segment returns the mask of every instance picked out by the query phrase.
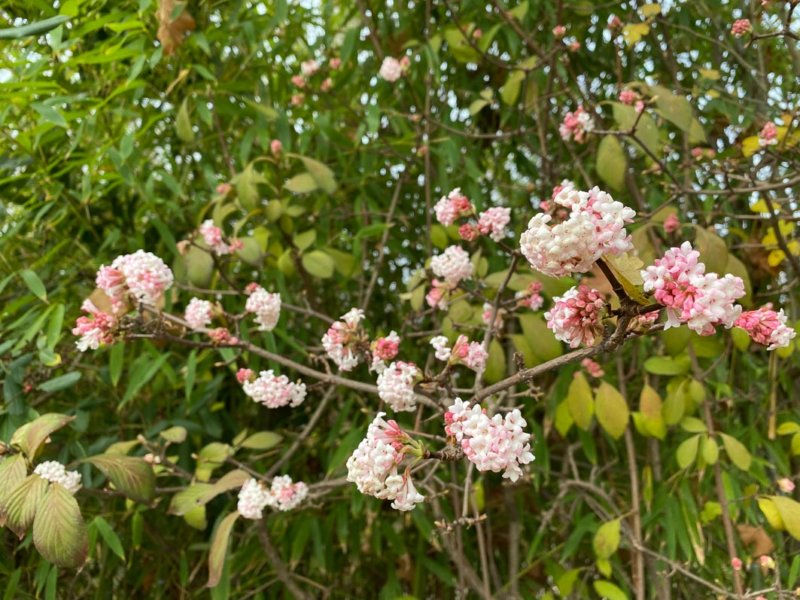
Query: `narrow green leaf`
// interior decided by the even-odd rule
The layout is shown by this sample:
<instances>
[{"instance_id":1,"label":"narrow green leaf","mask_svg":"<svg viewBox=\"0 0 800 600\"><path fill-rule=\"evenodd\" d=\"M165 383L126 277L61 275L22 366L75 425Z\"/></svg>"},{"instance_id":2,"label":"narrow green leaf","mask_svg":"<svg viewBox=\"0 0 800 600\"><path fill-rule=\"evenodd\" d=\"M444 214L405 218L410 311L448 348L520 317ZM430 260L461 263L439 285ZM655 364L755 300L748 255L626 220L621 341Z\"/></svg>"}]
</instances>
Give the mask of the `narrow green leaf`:
<instances>
[{"instance_id":1,"label":"narrow green leaf","mask_svg":"<svg viewBox=\"0 0 800 600\"><path fill-rule=\"evenodd\" d=\"M119 557L124 563L125 559L125 556L123 547L119 537L108 522L102 517L98 515L93 521L92 524L97 530L111 551Z\"/></svg>"},{"instance_id":2,"label":"narrow green leaf","mask_svg":"<svg viewBox=\"0 0 800 600\"><path fill-rule=\"evenodd\" d=\"M219 524L212 537L209 554L209 576L207 587L212 588L216 587L220 580L225 561L227 550L232 529L235 522L239 516L239 512L234 512L226 516Z\"/></svg>"},{"instance_id":3,"label":"narrow green leaf","mask_svg":"<svg viewBox=\"0 0 800 600\"><path fill-rule=\"evenodd\" d=\"M47 301L47 293L45 285L34 271L27 269L20 272L21 277L28 288L34 295L43 301Z\"/></svg>"},{"instance_id":4,"label":"narrow green leaf","mask_svg":"<svg viewBox=\"0 0 800 600\"><path fill-rule=\"evenodd\" d=\"M176 116L175 126L177 135L180 140L186 143L191 143L195 140L195 135L193 130L187 102L187 99L184 99L180 106L180 107Z\"/></svg>"},{"instance_id":5,"label":"narrow green leaf","mask_svg":"<svg viewBox=\"0 0 800 600\"><path fill-rule=\"evenodd\" d=\"M242 447L255 450L267 450L273 448L281 442L283 438L281 435L270 431L261 431L253 434L246 438L241 444Z\"/></svg>"},{"instance_id":6,"label":"narrow green leaf","mask_svg":"<svg viewBox=\"0 0 800 600\"><path fill-rule=\"evenodd\" d=\"M69 373L50 379L39 384L38 389L45 392L56 392L67 388L75 384L81 379L82 375L81 371L74 371Z\"/></svg>"}]
</instances>

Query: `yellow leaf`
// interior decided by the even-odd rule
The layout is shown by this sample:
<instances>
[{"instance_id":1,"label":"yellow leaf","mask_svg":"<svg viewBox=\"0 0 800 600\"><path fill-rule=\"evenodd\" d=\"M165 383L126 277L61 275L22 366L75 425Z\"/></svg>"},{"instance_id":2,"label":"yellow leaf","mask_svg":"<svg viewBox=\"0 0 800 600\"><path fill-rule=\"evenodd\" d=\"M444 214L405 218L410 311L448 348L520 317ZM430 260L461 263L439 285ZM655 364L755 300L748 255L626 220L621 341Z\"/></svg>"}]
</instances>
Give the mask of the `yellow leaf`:
<instances>
[{"instance_id":1,"label":"yellow leaf","mask_svg":"<svg viewBox=\"0 0 800 600\"><path fill-rule=\"evenodd\" d=\"M785 260L786 256L783 250L774 250L769 254L768 259L768 264L771 266L777 266Z\"/></svg>"},{"instance_id":2,"label":"yellow leaf","mask_svg":"<svg viewBox=\"0 0 800 600\"><path fill-rule=\"evenodd\" d=\"M745 138L742 142L742 152L745 157L749 157L756 153L760 148L758 136L752 136Z\"/></svg>"},{"instance_id":3,"label":"yellow leaf","mask_svg":"<svg viewBox=\"0 0 800 600\"><path fill-rule=\"evenodd\" d=\"M780 517L787 532L796 539L800 540L800 503L786 496L771 496L769 497Z\"/></svg>"},{"instance_id":4,"label":"yellow leaf","mask_svg":"<svg viewBox=\"0 0 800 600\"><path fill-rule=\"evenodd\" d=\"M767 204L763 198L760 198L756 203L750 206L750 211L757 213L766 213L770 212Z\"/></svg>"},{"instance_id":5,"label":"yellow leaf","mask_svg":"<svg viewBox=\"0 0 800 600\"><path fill-rule=\"evenodd\" d=\"M658 393L650 385L645 385L642 390L640 397L640 411L643 416L643 424L647 434L663 440L666 433L666 425L662 413L662 401Z\"/></svg>"},{"instance_id":6,"label":"yellow leaf","mask_svg":"<svg viewBox=\"0 0 800 600\"><path fill-rule=\"evenodd\" d=\"M621 523L619 519L615 519L600 526L593 540L593 546L596 556L601 559L607 559L615 553L619 546Z\"/></svg>"},{"instance_id":7,"label":"yellow leaf","mask_svg":"<svg viewBox=\"0 0 800 600\"><path fill-rule=\"evenodd\" d=\"M602 382L596 393L595 402L595 411L598 421L605 431L615 439L619 439L624 433L628 425L629 415L629 411L626 400L618 390L606 382Z\"/></svg>"},{"instance_id":8,"label":"yellow leaf","mask_svg":"<svg viewBox=\"0 0 800 600\"><path fill-rule=\"evenodd\" d=\"M661 13L661 6L657 3L650 3L642 6L640 9L641 14L646 18L653 17Z\"/></svg>"},{"instance_id":9,"label":"yellow leaf","mask_svg":"<svg viewBox=\"0 0 800 600\"><path fill-rule=\"evenodd\" d=\"M720 72L715 69L699 69L699 74L700 72L701 77L714 81L718 80L720 77Z\"/></svg>"},{"instance_id":10,"label":"yellow leaf","mask_svg":"<svg viewBox=\"0 0 800 600\"><path fill-rule=\"evenodd\" d=\"M771 526L772 527L777 530L784 530L785 526L776 506L769 497L761 497L757 499L758 506Z\"/></svg>"},{"instance_id":11,"label":"yellow leaf","mask_svg":"<svg viewBox=\"0 0 800 600\"><path fill-rule=\"evenodd\" d=\"M650 30L650 26L646 23L632 23L624 26L623 31L623 35L628 45L631 46L635 44L642 39L642 37L648 34Z\"/></svg>"},{"instance_id":12,"label":"yellow leaf","mask_svg":"<svg viewBox=\"0 0 800 600\"><path fill-rule=\"evenodd\" d=\"M588 430L594 413L594 401L591 388L583 373L577 373L570 385L566 401L570 414L579 428L584 430Z\"/></svg>"}]
</instances>

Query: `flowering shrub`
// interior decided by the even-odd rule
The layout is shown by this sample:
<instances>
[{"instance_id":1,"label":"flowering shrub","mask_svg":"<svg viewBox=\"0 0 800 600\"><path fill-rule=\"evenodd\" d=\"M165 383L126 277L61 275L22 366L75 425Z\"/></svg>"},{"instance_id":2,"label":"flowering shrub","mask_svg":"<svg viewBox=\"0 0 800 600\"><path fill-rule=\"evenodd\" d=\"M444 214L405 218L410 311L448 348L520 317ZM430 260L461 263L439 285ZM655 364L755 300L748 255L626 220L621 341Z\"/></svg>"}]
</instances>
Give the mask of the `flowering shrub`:
<instances>
[{"instance_id":1,"label":"flowering shrub","mask_svg":"<svg viewBox=\"0 0 800 600\"><path fill-rule=\"evenodd\" d=\"M800 427L797 344L800 257L795 196L800 183L795 80L797 2L593 4L503 3L190 3L124 0L118 3L9 3L0 82L4 102L3 221L2 405L0 409L0 565L7 597L195 597L211 597L544 598L787 597L800 585L798 474Z\"/></svg>"}]
</instances>

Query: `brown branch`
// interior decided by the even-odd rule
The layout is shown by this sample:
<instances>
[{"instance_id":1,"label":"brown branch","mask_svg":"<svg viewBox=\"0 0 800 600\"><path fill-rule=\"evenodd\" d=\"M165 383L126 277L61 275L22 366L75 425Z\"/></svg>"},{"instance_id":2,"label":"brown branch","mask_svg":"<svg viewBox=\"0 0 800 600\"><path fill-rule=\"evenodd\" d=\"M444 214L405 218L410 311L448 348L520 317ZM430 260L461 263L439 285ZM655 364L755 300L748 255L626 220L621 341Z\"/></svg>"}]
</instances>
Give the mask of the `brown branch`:
<instances>
[{"instance_id":1,"label":"brown branch","mask_svg":"<svg viewBox=\"0 0 800 600\"><path fill-rule=\"evenodd\" d=\"M309 597L294 581L288 568L273 545L270 539L265 520L261 519L258 524L258 536L267 558L269 562L274 569L278 578L286 587L289 592L298 600L307 600Z\"/></svg>"}]
</instances>

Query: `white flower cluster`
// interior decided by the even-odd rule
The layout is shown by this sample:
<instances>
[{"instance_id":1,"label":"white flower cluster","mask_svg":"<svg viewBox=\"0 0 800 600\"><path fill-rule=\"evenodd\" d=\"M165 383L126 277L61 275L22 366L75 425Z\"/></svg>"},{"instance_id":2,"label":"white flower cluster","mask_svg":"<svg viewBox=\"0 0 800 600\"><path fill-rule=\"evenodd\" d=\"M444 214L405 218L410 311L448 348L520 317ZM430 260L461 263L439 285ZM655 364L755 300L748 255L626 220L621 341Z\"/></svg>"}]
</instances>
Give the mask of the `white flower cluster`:
<instances>
[{"instance_id":1,"label":"white flower cluster","mask_svg":"<svg viewBox=\"0 0 800 600\"><path fill-rule=\"evenodd\" d=\"M82 475L76 471L67 471L63 465L56 461L47 461L39 464L34 470L35 474L53 483L60 484L69 491L73 495L81 488Z\"/></svg>"},{"instance_id":2,"label":"white flower cluster","mask_svg":"<svg viewBox=\"0 0 800 600\"><path fill-rule=\"evenodd\" d=\"M430 264L432 271L436 276L441 278L450 286L455 287L461 280L468 279L473 275L473 266L470 260L469 254L462 248L456 245L447 247L442 254L433 257Z\"/></svg>"},{"instance_id":3,"label":"white flower cluster","mask_svg":"<svg viewBox=\"0 0 800 600\"><path fill-rule=\"evenodd\" d=\"M341 371L350 371L358 365L360 357L354 345L358 340L357 330L360 322L364 317L364 312L360 309L353 308L340 318L340 320L332 324L322 339L322 344L327 354L337 365Z\"/></svg>"},{"instance_id":4,"label":"white flower cluster","mask_svg":"<svg viewBox=\"0 0 800 600\"><path fill-rule=\"evenodd\" d=\"M136 253L116 257L110 266L101 266L97 274L96 283L110 298L116 312L124 304L126 293L130 293L136 301L154 305L158 304L164 292L171 287L173 280L173 274L167 265L157 256L139 249Z\"/></svg>"},{"instance_id":5,"label":"white flower cluster","mask_svg":"<svg viewBox=\"0 0 800 600\"><path fill-rule=\"evenodd\" d=\"M385 413L379 413L368 428L367 435L347 461L348 481L355 483L361 493L383 499L392 500L392 508L403 511L412 510L416 504L424 501L424 497L415 488L408 469L401 476L398 472L398 466L403 458L403 446L408 437L394 421L385 421L383 417Z\"/></svg>"},{"instance_id":6,"label":"white flower cluster","mask_svg":"<svg viewBox=\"0 0 800 600\"><path fill-rule=\"evenodd\" d=\"M255 288L249 296L246 302L245 309L246 311L255 315L255 321L259 325L258 330L263 331L269 331L273 330L279 320L281 307L281 299L280 294L267 292L263 287L255 286Z\"/></svg>"},{"instance_id":7,"label":"white flower cluster","mask_svg":"<svg viewBox=\"0 0 800 600\"><path fill-rule=\"evenodd\" d=\"M448 361L451 356L451 349L447 337L443 336L436 336L429 341L435 352L435 358L442 361Z\"/></svg>"},{"instance_id":8,"label":"white flower cluster","mask_svg":"<svg viewBox=\"0 0 800 600\"><path fill-rule=\"evenodd\" d=\"M605 254L615 255L632 250L631 240L625 229L625 224L632 221L635 212L596 187L586 193L566 186L554 198L555 203L571 210L567 219L551 227L552 215L540 213L534 216L520 239L521 251L533 268L547 275L558 277L589 271L594 263Z\"/></svg>"},{"instance_id":9,"label":"white flower cluster","mask_svg":"<svg viewBox=\"0 0 800 600\"><path fill-rule=\"evenodd\" d=\"M306 394L306 386L302 381L291 382L286 375L276 376L272 370L262 371L254 381L244 381L243 388L245 394L255 401L260 403L269 408L277 408L289 405L293 407L299 406L304 401Z\"/></svg>"},{"instance_id":10,"label":"white flower cluster","mask_svg":"<svg viewBox=\"0 0 800 600\"><path fill-rule=\"evenodd\" d=\"M416 408L416 396L413 388L420 373L418 368L414 364L401 361L395 361L378 374L377 383L379 397L389 405L395 412L410 412Z\"/></svg>"},{"instance_id":11,"label":"white flower cluster","mask_svg":"<svg viewBox=\"0 0 800 600\"><path fill-rule=\"evenodd\" d=\"M212 302L192 297L185 311L184 318L188 324L193 329L198 329L206 327L211 323L213 310Z\"/></svg>"},{"instance_id":12,"label":"white flower cluster","mask_svg":"<svg viewBox=\"0 0 800 600\"><path fill-rule=\"evenodd\" d=\"M238 497L237 510L244 518L257 520L262 518L263 509L268 506L283 512L296 508L308 495L308 486L303 482L293 483L289 475L274 477L269 490L259 481L253 478L249 479L240 489Z\"/></svg>"},{"instance_id":13,"label":"white flower cluster","mask_svg":"<svg viewBox=\"0 0 800 600\"><path fill-rule=\"evenodd\" d=\"M472 406L457 397L445 414L446 432L459 442L467 457L481 471L503 472L503 477L515 482L523 474L520 466L534 461L530 446L530 435L524 431L526 423L517 408L505 414L505 418L498 413L490 419L478 404Z\"/></svg>"}]
</instances>

